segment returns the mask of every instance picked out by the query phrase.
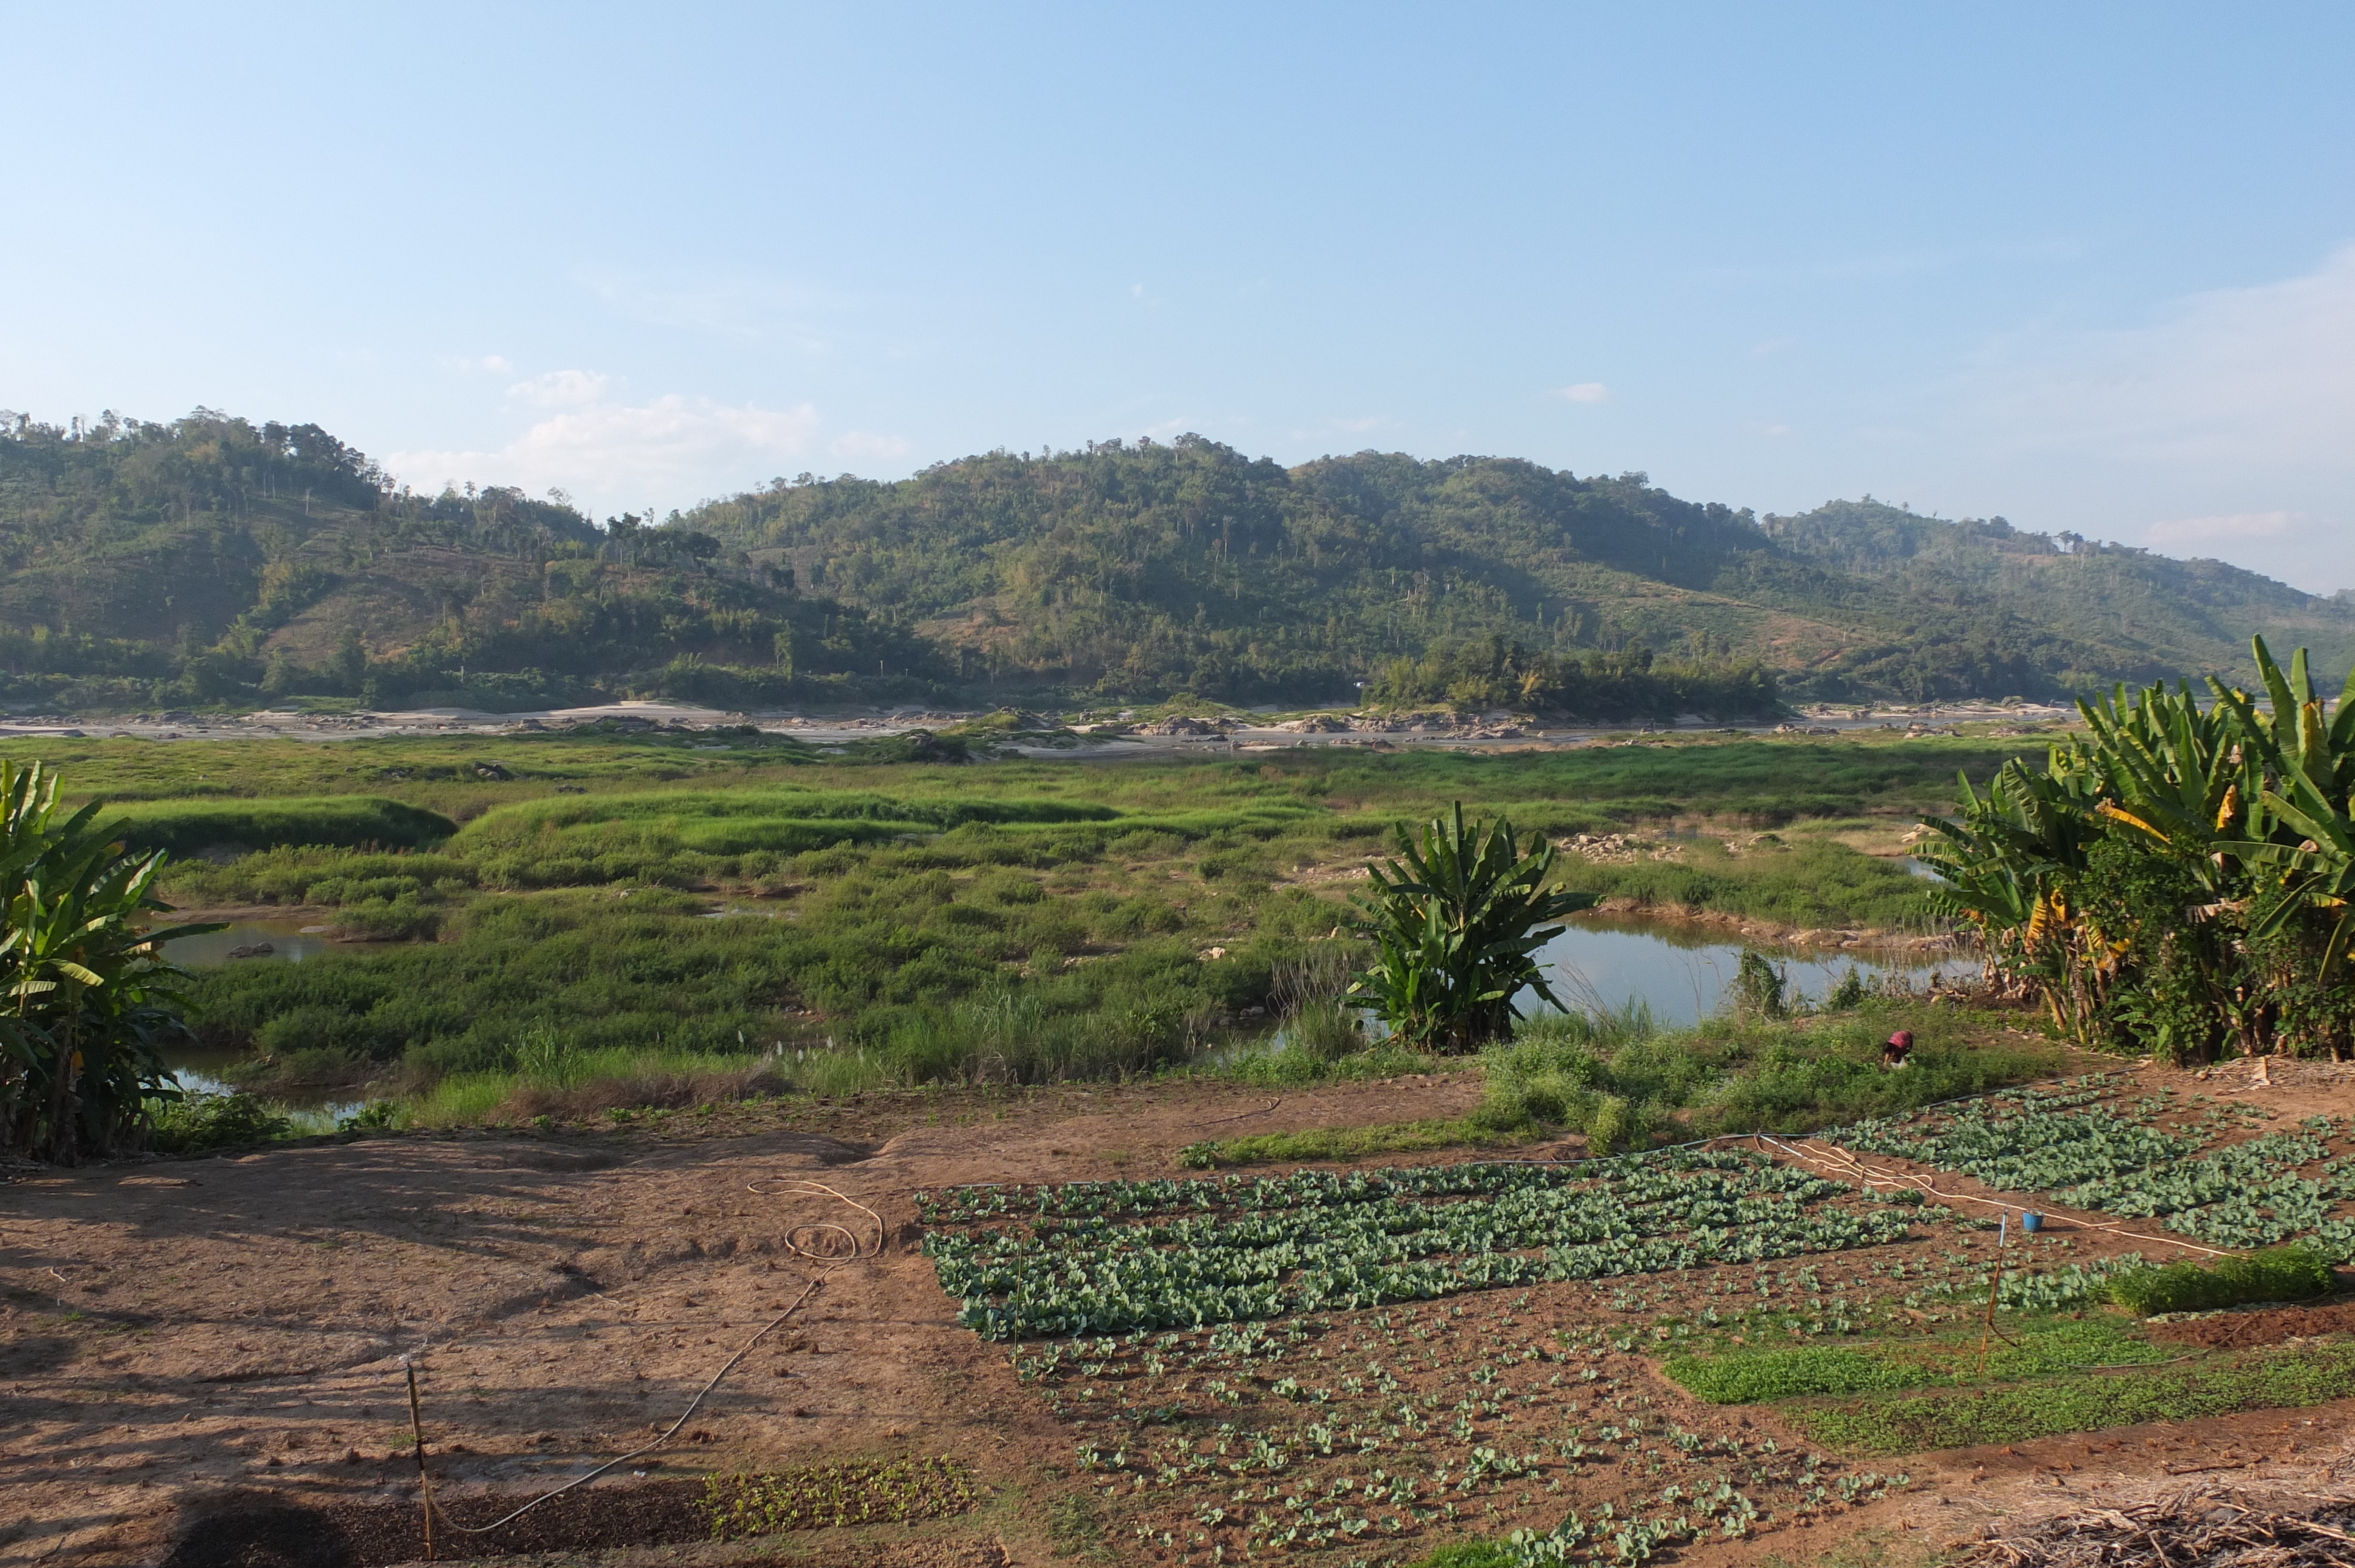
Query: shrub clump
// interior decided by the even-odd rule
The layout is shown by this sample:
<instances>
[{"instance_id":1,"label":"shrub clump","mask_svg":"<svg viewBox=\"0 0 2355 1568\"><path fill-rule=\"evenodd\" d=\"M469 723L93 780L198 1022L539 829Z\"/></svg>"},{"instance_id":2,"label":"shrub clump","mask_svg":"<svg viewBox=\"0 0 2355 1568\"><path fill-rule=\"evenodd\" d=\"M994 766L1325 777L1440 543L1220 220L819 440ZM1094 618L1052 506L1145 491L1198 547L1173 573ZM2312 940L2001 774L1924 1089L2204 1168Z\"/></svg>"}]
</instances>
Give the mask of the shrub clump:
<instances>
[{"instance_id":1,"label":"shrub clump","mask_svg":"<svg viewBox=\"0 0 2355 1568\"><path fill-rule=\"evenodd\" d=\"M292 1119L254 1097L244 1094L197 1094L163 1104L154 1120L148 1140L150 1148L160 1153L181 1154L268 1142L288 1135Z\"/></svg>"},{"instance_id":2,"label":"shrub clump","mask_svg":"<svg viewBox=\"0 0 2355 1568\"><path fill-rule=\"evenodd\" d=\"M2307 1245L2296 1245L2224 1259L2211 1268L2185 1261L2160 1267L2145 1266L2114 1279L2110 1288L2113 1300L2145 1317L2167 1312L2205 1310L2259 1301L2296 1300L2332 1293L2337 1280L2329 1263Z\"/></svg>"},{"instance_id":3,"label":"shrub clump","mask_svg":"<svg viewBox=\"0 0 2355 1568\"><path fill-rule=\"evenodd\" d=\"M1487 1094L1470 1119L1486 1130L1501 1131L1540 1126L1582 1132L1594 1153L1643 1148L1661 1139L1751 1131L1803 1132L1863 1115L1905 1110L2036 1076L2057 1065L2050 1049L1977 1044L1955 1018L1934 1012L1902 1014L1923 1037L1904 1073L1890 1073L1880 1065L1890 1010L1878 1006L1841 1021L1819 1020L1804 1032L1763 1016L1713 1019L1692 1030L1661 1031L1639 1004L1615 1015L1546 1014L1523 1022L1513 1039L1483 1052Z\"/></svg>"}]
</instances>

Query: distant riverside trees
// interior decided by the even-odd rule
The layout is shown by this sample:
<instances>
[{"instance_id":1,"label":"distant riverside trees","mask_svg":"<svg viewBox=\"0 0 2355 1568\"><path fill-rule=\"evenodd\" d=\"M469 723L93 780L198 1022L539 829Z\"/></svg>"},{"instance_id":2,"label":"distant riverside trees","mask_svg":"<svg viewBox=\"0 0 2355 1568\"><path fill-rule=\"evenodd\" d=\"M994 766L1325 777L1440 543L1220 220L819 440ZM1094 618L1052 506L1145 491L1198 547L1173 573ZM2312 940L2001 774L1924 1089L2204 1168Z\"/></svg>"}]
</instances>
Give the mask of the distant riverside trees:
<instances>
[{"instance_id":1,"label":"distant riverside trees","mask_svg":"<svg viewBox=\"0 0 2355 1568\"><path fill-rule=\"evenodd\" d=\"M1419 660L1397 660L1386 666L1367 694L1375 702L1401 705L1444 705L1467 713L1502 708L1591 721L1670 720L1689 713L1714 718L1765 718L1779 708L1775 674L1753 662L1661 662L1644 648L1580 656L1530 652L1494 635L1481 642L1449 642L1434 648Z\"/></svg>"}]
</instances>

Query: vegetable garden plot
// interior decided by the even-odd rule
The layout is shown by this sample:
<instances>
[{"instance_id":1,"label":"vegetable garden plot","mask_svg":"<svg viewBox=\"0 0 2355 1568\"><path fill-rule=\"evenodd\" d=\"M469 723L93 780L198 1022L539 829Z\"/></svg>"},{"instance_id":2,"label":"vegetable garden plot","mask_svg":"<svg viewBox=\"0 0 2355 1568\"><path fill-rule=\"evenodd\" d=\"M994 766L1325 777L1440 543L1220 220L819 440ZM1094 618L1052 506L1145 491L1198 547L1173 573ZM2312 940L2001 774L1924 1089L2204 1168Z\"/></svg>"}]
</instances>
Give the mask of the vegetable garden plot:
<instances>
[{"instance_id":1,"label":"vegetable garden plot","mask_svg":"<svg viewBox=\"0 0 2355 1568\"><path fill-rule=\"evenodd\" d=\"M959 1321L988 1339L1117 1333L1269 1319L1327 1308L1349 1309L1544 1282L1617 1277L1886 1244L1907 1235L1910 1217L1887 1205L1835 1207L1825 1201L1857 1190L1747 1151L1681 1151L1564 1167L1488 1163L1344 1174L1305 1171L1282 1180L1167 1181L918 1194L919 1213L934 1229L924 1243L944 1291L964 1302ZM969 1224L1001 1214L1022 1224Z\"/></svg>"},{"instance_id":2,"label":"vegetable garden plot","mask_svg":"<svg viewBox=\"0 0 2355 1568\"><path fill-rule=\"evenodd\" d=\"M1076 1467L1126 1560L1199 1564L1330 1550L1338 1563L1412 1560L1451 1534L1526 1536L1536 1563L1632 1562L1667 1542L1742 1536L1792 1518L1868 1501L1905 1482L1752 1432L1689 1430L1661 1404L1643 1359L1650 1335L1634 1325L1582 1322L1604 1309L1574 1283L1518 1293L1200 1329L1022 1344L1009 1357L1018 1376L1073 1434Z\"/></svg>"},{"instance_id":3,"label":"vegetable garden plot","mask_svg":"<svg viewBox=\"0 0 2355 1568\"><path fill-rule=\"evenodd\" d=\"M2025 1091L1991 1096L1953 1110L1859 1123L1824 1135L1850 1150L1893 1155L1972 1177L2001 1191L2048 1192L2061 1204L2132 1218L2159 1218L2168 1228L2213 1246L2253 1249L2304 1237L2333 1262L2355 1261L2355 1149L2347 1144L2344 1126L2325 1116L2308 1118L2293 1131L2267 1132L2238 1141L2222 1141L2264 1114L2238 1105L2183 1119L2168 1094L2126 1097L2108 1077L2083 1081L2063 1093ZM2175 1127L2158 1125L2170 1113L2179 1114Z\"/></svg>"},{"instance_id":4,"label":"vegetable garden plot","mask_svg":"<svg viewBox=\"0 0 2355 1568\"><path fill-rule=\"evenodd\" d=\"M1630 1562L1671 1541L1745 1534L1768 1519L1867 1501L1902 1479L1860 1472L1753 1433L1687 1431L1667 1415L1633 1326L1603 1299L1643 1279L1681 1293L1722 1268L1902 1241L1944 1211L1872 1201L1848 1186L1746 1151L1677 1151L1562 1166L1488 1162L1372 1171L951 1190L917 1198L943 1287L965 1303L962 1321L985 1337L1011 1340L1015 1372L1072 1432L1075 1464L1125 1555L1184 1565L1322 1550L1351 1563L1403 1562L1452 1535L1526 1534L1531 1562Z\"/></svg>"}]
</instances>

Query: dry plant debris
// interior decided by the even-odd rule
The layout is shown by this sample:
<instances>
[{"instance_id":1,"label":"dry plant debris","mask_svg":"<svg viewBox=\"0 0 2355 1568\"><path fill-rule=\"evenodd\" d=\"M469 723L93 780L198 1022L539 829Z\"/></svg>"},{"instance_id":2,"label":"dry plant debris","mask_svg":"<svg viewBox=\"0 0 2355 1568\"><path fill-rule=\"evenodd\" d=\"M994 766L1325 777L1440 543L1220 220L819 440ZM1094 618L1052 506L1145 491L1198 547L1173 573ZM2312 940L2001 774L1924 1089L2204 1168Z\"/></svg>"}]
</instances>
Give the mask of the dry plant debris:
<instances>
[{"instance_id":1,"label":"dry plant debris","mask_svg":"<svg viewBox=\"0 0 2355 1568\"><path fill-rule=\"evenodd\" d=\"M2198 1489L2125 1508L2092 1509L2047 1518L2024 1533L1999 1536L1974 1544L1956 1560L1958 1568L2300 1568L2355 1564L2355 1498L2256 1500L2238 1492L2223 1497Z\"/></svg>"}]
</instances>

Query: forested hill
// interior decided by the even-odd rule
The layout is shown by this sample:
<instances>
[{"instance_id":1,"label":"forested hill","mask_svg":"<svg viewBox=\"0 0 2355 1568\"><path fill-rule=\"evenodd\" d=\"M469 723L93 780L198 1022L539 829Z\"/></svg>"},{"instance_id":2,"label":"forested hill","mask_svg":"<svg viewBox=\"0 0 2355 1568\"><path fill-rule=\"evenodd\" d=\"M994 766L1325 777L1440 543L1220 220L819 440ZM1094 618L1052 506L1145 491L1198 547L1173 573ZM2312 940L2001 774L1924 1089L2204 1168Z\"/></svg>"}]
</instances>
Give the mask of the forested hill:
<instances>
[{"instance_id":1,"label":"forested hill","mask_svg":"<svg viewBox=\"0 0 2355 1568\"><path fill-rule=\"evenodd\" d=\"M1515 460L1356 454L1286 468L1192 436L1035 457L985 453L892 482L803 478L653 521L626 515L597 525L565 502L498 488L417 495L393 486L366 457L314 426L258 425L204 410L170 424L0 425L0 701L17 710L132 708L344 694L378 705L449 702L506 709L607 695L662 695L740 706L869 701L980 702L1171 696L1302 704L1349 697L1603 715L1766 713L1778 697L2060 696L2108 683L2241 668L2252 631L2343 665L2355 650L2355 605L2311 597L2232 567L2015 532L2000 521L1943 523L1865 501L1770 518L1672 497L1637 474L1581 478Z\"/></svg>"},{"instance_id":2,"label":"forested hill","mask_svg":"<svg viewBox=\"0 0 2355 1568\"><path fill-rule=\"evenodd\" d=\"M937 694L943 665L928 643L822 596L798 594L709 537L625 514L599 528L566 503L497 487L421 496L397 488L362 454L314 426L258 425L203 410L171 424L113 419L65 430L21 419L0 425L0 702L15 709L91 711L255 703L305 694L357 697L372 706L445 704L512 710L631 693L735 704L922 699Z\"/></svg>"},{"instance_id":3,"label":"forested hill","mask_svg":"<svg viewBox=\"0 0 2355 1568\"><path fill-rule=\"evenodd\" d=\"M917 627L967 672L1141 693L1185 686L1243 697L1345 692L1360 678L1402 701L1504 689L1546 657L1602 665L1631 657L1727 669L1753 661L1778 674L1786 696L2062 696L2107 684L2246 667L2248 636L2258 631L2341 665L2355 652L2355 609L2226 566L2019 533L2001 521L1946 523L1870 503L1834 503L1805 516L1770 519L1670 496L1637 474L1583 478L1508 459L1417 460L1369 452L1285 468L1191 436L1168 445L1107 443L1041 458L994 453L936 466L905 482L787 482L696 509L683 524L793 568L803 582Z\"/></svg>"},{"instance_id":4,"label":"forested hill","mask_svg":"<svg viewBox=\"0 0 2355 1568\"><path fill-rule=\"evenodd\" d=\"M1767 536L1794 553L1929 601L1983 600L1995 596L2029 621L2070 629L2095 647L2138 654L2150 673L2213 669L2249 672L2247 642L2252 632L2264 631L2279 646L2309 646L2327 666L2343 670L2355 655L2355 592L2318 599L2258 574L2212 559L2181 560L2135 548L2088 541L2071 532L2050 535L2017 530L2001 517L1948 523L1868 500L1832 503L1802 515L1764 517Z\"/></svg>"}]
</instances>

